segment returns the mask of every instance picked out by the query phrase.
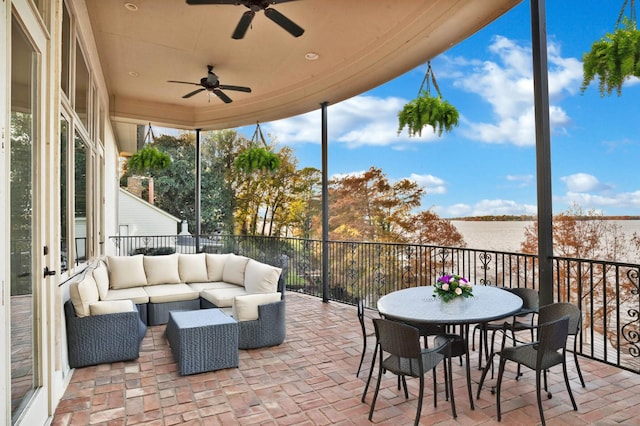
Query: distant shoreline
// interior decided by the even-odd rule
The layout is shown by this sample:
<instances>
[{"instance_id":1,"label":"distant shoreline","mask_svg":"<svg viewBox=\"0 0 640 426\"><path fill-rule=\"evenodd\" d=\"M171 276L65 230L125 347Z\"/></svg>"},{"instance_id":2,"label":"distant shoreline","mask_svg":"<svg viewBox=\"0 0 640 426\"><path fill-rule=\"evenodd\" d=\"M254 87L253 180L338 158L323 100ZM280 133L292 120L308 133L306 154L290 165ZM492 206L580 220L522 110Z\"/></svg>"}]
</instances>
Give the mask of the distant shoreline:
<instances>
[{"instance_id":1,"label":"distant shoreline","mask_svg":"<svg viewBox=\"0 0 640 426\"><path fill-rule=\"evenodd\" d=\"M474 221L481 222L488 221L486 222L499 221L537 221L537 216L521 215L503 215L495 216L489 215L487 216L462 217L448 218L446 220L455 221ZM575 217L579 220L640 220L640 216L631 216L627 215L625 216L585 216Z\"/></svg>"}]
</instances>

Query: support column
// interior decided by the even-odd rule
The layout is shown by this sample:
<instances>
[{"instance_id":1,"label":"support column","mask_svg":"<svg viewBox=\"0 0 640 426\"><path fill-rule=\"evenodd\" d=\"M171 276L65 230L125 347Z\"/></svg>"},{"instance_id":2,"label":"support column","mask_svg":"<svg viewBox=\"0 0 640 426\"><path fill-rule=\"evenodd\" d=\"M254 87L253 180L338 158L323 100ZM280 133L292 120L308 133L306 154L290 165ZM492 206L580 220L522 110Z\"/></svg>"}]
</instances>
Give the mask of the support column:
<instances>
[{"instance_id":1,"label":"support column","mask_svg":"<svg viewBox=\"0 0 640 426\"><path fill-rule=\"evenodd\" d=\"M201 229L201 146L200 135L201 129L196 129L196 166L195 189L195 214L196 218L195 233L195 250L197 254L201 251L200 239Z\"/></svg>"},{"instance_id":2,"label":"support column","mask_svg":"<svg viewBox=\"0 0 640 426\"><path fill-rule=\"evenodd\" d=\"M553 302L553 226L551 166L550 129L549 109L548 76L545 0L531 0L532 44L535 116L536 156L537 185L538 227L538 239L539 285L540 307Z\"/></svg>"},{"instance_id":3,"label":"support column","mask_svg":"<svg viewBox=\"0 0 640 426\"><path fill-rule=\"evenodd\" d=\"M328 101L321 103L321 117L322 137L321 141L322 151L322 235L322 273L323 295L323 302L327 303L329 301L328 252L328 238L329 220L328 197L328 142L327 111Z\"/></svg>"}]
</instances>

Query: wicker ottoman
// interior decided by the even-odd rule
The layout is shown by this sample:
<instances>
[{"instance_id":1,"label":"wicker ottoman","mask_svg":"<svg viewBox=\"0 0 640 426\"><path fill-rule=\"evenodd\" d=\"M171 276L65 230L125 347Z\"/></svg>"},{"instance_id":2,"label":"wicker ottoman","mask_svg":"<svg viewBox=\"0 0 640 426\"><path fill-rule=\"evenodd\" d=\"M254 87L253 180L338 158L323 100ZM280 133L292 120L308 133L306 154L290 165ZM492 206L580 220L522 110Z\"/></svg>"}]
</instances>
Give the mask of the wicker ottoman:
<instances>
[{"instance_id":1,"label":"wicker ottoman","mask_svg":"<svg viewBox=\"0 0 640 426\"><path fill-rule=\"evenodd\" d=\"M237 367L239 362L238 349L238 326L236 321L218 309L207 309L203 310L183 311L170 311L166 331L166 336L170 345L174 358L178 364L180 376L228 368Z\"/></svg>"}]
</instances>

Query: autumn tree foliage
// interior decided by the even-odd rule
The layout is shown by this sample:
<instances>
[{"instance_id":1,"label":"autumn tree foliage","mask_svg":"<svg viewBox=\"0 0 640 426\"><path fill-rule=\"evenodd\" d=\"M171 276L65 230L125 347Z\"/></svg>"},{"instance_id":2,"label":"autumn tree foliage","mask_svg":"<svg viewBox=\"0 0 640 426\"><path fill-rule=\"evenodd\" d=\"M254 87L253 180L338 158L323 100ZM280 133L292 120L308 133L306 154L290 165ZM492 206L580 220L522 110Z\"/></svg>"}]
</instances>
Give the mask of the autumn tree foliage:
<instances>
[{"instance_id":1,"label":"autumn tree foliage","mask_svg":"<svg viewBox=\"0 0 640 426\"><path fill-rule=\"evenodd\" d=\"M619 225L602 217L601 213L591 210L585 212L580 206L574 204L571 208L553 217L553 250L556 261L554 265L554 294L559 301L567 301L575 304L582 308L583 312L592 312L592 315L584 317L586 328L592 327L606 336L614 347L618 345L617 339L630 331L623 326L633 323L632 317L637 314L638 288L638 279L637 268L622 263L638 257L640 238L635 234L630 238L625 235ZM523 253L537 254L537 221L525 229L525 239L521 246ZM588 262L583 259L595 259L608 262ZM605 333L612 328L616 330L612 333ZM621 262L612 266L611 262Z\"/></svg>"},{"instance_id":2,"label":"autumn tree foliage","mask_svg":"<svg viewBox=\"0 0 640 426\"><path fill-rule=\"evenodd\" d=\"M405 178L392 183L380 168L371 167L367 172L334 178L330 183L329 192L329 233L330 239L339 240L428 244L464 246L463 237L449 221L441 218L433 212L419 210L425 190L416 182Z\"/></svg>"},{"instance_id":3,"label":"autumn tree foliage","mask_svg":"<svg viewBox=\"0 0 640 426\"><path fill-rule=\"evenodd\" d=\"M416 214L411 222L413 231L413 241L418 244L451 247L466 247L466 243L462 235L452 223L448 220L440 218L438 215L430 210L422 211Z\"/></svg>"}]
</instances>

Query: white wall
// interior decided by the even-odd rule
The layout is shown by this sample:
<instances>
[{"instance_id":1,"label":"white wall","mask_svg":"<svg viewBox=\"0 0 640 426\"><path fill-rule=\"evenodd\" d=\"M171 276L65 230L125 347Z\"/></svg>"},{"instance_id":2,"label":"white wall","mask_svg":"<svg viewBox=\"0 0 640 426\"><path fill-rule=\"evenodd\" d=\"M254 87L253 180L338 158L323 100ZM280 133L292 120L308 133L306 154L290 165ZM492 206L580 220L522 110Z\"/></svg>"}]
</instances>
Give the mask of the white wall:
<instances>
[{"instance_id":1,"label":"white wall","mask_svg":"<svg viewBox=\"0 0 640 426\"><path fill-rule=\"evenodd\" d=\"M179 219L163 211L155 206L120 188L119 193L119 227L126 225L128 226L128 236L175 235L178 233L178 227Z\"/></svg>"}]
</instances>

